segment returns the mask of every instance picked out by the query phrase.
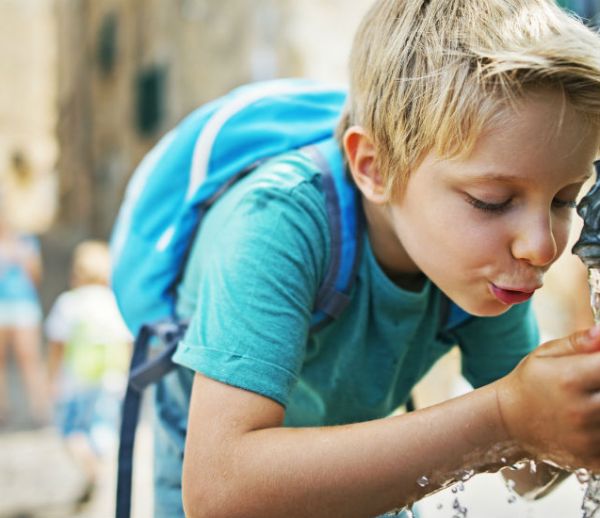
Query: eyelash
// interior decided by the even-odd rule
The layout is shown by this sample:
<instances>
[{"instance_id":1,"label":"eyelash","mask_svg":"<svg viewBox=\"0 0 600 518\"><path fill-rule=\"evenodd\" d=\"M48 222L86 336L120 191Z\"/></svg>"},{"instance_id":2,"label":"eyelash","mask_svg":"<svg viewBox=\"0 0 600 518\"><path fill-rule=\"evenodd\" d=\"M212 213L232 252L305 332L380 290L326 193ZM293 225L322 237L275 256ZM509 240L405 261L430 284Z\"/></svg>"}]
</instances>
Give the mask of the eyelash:
<instances>
[{"instance_id":1,"label":"eyelash","mask_svg":"<svg viewBox=\"0 0 600 518\"><path fill-rule=\"evenodd\" d=\"M508 210L512 201L512 197L501 203L488 203L468 195L467 196L467 201L475 208L486 213L501 214ZM562 200L555 198L553 201L553 207L557 209L572 209L576 208L576 201L572 200Z\"/></svg>"}]
</instances>

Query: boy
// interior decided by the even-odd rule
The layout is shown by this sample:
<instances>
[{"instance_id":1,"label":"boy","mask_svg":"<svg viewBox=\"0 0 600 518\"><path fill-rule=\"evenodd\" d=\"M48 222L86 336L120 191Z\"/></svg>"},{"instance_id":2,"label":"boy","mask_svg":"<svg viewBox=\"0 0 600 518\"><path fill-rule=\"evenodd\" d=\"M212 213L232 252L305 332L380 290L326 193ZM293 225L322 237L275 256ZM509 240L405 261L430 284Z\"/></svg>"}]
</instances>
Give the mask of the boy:
<instances>
[{"instance_id":1,"label":"boy","mask_svg":"<svg viewBox=\"0 0 600 518\"><path fill-rule=\"evenodd\" d=\"M462 470L489 471L525 457L548 459L566 466L600 467L600 410L593 389L600 386L600 331L595 329L533 350L539 339L528 300L541 285L544 273L564 249L573 207L600 146L600 39L547 0L377 0L356 35L351 61L350 99L338 131L348 169L362 197L368 233L351 303L338 319L317 333L309 332L314 299L328 265L330 238L319 167L303 151L275 158L238 183L208 213L196 238L178 294L178 314L192 322L174 358L181 366L157 386L156 516L241 516L366 517L404 506L460 477ZM477 389L472 393L427 409L382 420L405 400L418 379L456 341L462 349L465 375ZM475 317L447 336L439 332L442 293ZM182 507L180 477L183 463Z\"/></svg>"}]
</instances>

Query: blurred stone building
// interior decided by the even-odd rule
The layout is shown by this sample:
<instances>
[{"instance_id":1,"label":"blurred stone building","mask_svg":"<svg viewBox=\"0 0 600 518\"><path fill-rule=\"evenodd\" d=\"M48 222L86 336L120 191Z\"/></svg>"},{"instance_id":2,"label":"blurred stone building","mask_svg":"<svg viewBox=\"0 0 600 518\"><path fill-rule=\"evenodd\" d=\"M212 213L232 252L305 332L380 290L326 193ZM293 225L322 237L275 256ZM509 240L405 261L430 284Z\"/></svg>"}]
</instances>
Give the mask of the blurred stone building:
<instances>
[{"instance_id":1,"label":"blurred stone building","mask_svg":"<svg viewBox=\"0 0 600 518\"><path fill-rule=\"evenodd\" d=\"M324 7L315 1L267 0L224 0L217 2L201 0L56 0L58 47L58 138L60 151L58 161L61 182L60 219L77 227L78 232L106 237L113 222L125 181L134 167L157 138L198 105L246 82L285 76L309 75L324 76L324 71L343 70L353 19L339 23L344 7L341 2L330 2Z\"/></svg>"},{"instance_id":2,"label":"blurred stone building","mask_svg":"<svg viewBox=\"0 0 600 518\"><path fill-rule=\"evenodd\" d=\"M26 231L41 232L47 229L52 219L54 196L52 175L56 159L57 149L54 131L56 118L55 102L56 66L55 27L51 0L1 0L0 5L0 76L2 85L0 89L0 184L2 198L0 203L7 203L11 217L17 208L19 214L16 218ZM9 186L20 187L10 180L16 178L12 173L16 163L23 169L31 170L34 185L30 196L11 198L9 204L6 190Z\"/></svg>"},{"instance_id":3,"label":"blurred stone building","mask_svg":"<svg viewBox=\"0 0 600 518\"><path fill-rule=\"evenodd\" d=\"M248 81L301 73L297 57L288 41L288 0L224 0L217 2L198 0L56 0L56 9L59 39L58 110L59 171L61 180L60 222L75 227L76 233L107 237L116 213L124 185L131 171L154 142L193 108L235 86Z\"/></svg>"}]
</instances>

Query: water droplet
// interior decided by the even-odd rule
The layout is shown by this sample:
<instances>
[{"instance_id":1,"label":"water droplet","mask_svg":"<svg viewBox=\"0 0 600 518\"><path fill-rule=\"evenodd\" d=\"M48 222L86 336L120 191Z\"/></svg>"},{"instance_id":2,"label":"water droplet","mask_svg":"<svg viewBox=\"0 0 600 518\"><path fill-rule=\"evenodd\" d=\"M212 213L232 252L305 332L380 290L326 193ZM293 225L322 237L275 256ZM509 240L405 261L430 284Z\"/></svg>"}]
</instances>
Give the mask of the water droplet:
<instances>
[{"instance_id":1,"label":"water droplet","mask_svg":"<svg viewBox=\"0 0 600 518\"><path fill-rule=\"evenodd\" d=\"M514 503L517 499L516 495L512 494L508 497L507 502L510 504Z\"/></svg>"},{"instance_id":2,"label":"water droplet","mask_svg":"<svg viewBox=\"0 0 600 518\"><path fill-rule=\"evenodd\" d=\"M531 474L536 474L537 470L537 465L535 461L534 460L530 460L529 465L529 469Z\"/></svg>"},{"instance_id":3,"label":"water droplet","mask_svg":"<svg viewBox=\"0 0 600 518\"><path fill-rule=\"evenodd\" d=\"M453 508L456 512L453 516L452 518L466 518L467 514L467 508L461 505L458 499L459 498L455 498L453 502Z\"/></svg>"},{"instance_id":4,"label":"water droplet","mask_svg":"<svg viewBox=\"0 0 600 518\"><path fill-rule=\"evenodd\" d=\"M444 503L440 502L436 505L436 509L438 510L441 510L443 508L443 504Z\"/></svg>"},{"instance_id":5,"label":"water droplet","mask_svg":"<svg viewBox=\"0 0 600 518\"><path fill-rule=\"evenodd\" d=\"M464 483L461 480L458 484L458 490L460 491L464 491L465 487Z\"/></svg>"},{"instance_id":6,"label":"water droplet","mask_svg":"<svg viewBox=\"0 0 600 518\"><path fill-rule=\"evenodd\" d=\"M585 484L589 482L590 478L590 473L585 469L576 469L575 474L577 479L580 484Z\"/></svg>"},{"instance_id":7,"label":"water droplet","mask_svg":"<svg viewBox=\"0 0 600 518\"><path fill-rule=\"evenodd\" d=\"M461 477L461 480L466 481L467 481L474 476L475 472L475 471L471 469L469 470L464 470Z\"/></svg>"},{"instance_id":8,"label":"water droplet","mask_svg":"<svg viewBox=\"0 0 600 518\"><path fill-rule=\"evenodd\" d=\"M455 494L458 492L458 489L456 485L451 488L451 492Z\"/></svg>"},{"instance_id":9,"label":"water droplet","mask_svg":"<svg viewBox=\"0 0 600 518\"><path fill-rule=\"evenodd\" d=\"M501 456L500 461L502 464L507 464L507 460L506 457L502 457Z\"/></svg>"},{"instance_id":10,"label":"water droplet","mask_svg":"<svg viewBox=\"0 0 600 518\"><path fill-rule=\"evenodd\" d=\"M417 484L421 487L426 487L429 483L429 479L425 476L421 476L417 481Z\"/></svg>"}]
</instances>

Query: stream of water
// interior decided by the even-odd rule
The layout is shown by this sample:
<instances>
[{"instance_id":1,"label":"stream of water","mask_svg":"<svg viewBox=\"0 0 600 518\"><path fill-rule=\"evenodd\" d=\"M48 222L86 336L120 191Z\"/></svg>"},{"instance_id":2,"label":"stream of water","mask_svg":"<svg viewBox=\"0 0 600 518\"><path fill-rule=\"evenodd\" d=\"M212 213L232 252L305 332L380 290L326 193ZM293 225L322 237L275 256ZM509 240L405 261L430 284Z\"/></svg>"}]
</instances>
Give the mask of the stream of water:
<instances>
[{"instance_id":1,"label":"stream of water","mask_svg":"<svg viewBox=\"0 0 600 518\"><path fill-rule=\"evenodd\" d=\"M583 518L600 518L600 475L587 472L587 470L577 470L576 475L579 482L585 484L585 491L582 504ZM600 269L594 268L589 268L590 301L594 317L595 324L600 323Z\"/></svg>"}]
</instances>

